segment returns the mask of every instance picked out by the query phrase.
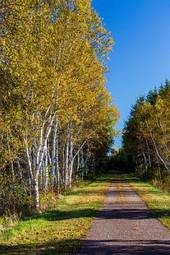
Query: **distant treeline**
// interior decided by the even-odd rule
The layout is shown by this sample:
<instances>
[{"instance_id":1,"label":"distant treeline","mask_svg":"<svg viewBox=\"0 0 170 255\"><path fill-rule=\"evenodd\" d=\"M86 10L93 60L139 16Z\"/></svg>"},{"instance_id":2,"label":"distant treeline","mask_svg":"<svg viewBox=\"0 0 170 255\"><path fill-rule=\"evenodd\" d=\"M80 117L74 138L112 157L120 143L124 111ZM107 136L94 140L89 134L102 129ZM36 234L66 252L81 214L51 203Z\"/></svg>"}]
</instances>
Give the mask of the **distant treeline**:
<instances>
[{"instance_id":1,"label":"distant treeline","mask_svg":"<svg viewBox=\"0 0 170 255\"><path fill-rule=\"evenodd\" d=\"M159 180L161 181L167 179L167 176L170 175L170 82L166 81L164 86L162 86L157 90L150 91L146 97L140 97L132 108L129 119L126 123L124 130L123 137L123 148L119 155L121 155L129 169L134 170L141 176L146 178Z\"/></svg>"},{"instance_id":2,"label":"distant treeline","mask_svg":"<svg viewBox=\"0 0 170 255\"><path fill-rule=\"evenodd\" d=\"M96 12L92 9L90 0L36 0L15 0L5 0L0 3L0 106L0 213L27 210L28 205L38 211L40 206L39 192L61 192L71 187L75 180L82 178L90 174L94 174L100 165L100 161L106 153L114 135L113 127L118 117L117 109L112 105L110 96L105 87L105 61L112 46L112 40L108 31L104 28L100 19Z\"/></svg>"}]
</instances>

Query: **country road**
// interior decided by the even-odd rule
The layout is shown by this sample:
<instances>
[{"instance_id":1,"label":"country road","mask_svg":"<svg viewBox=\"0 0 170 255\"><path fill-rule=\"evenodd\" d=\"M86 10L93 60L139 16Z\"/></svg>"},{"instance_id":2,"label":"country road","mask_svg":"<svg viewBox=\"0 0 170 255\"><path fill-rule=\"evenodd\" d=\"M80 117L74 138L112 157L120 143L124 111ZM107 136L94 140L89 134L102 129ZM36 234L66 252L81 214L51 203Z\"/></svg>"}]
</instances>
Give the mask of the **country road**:
<instances>
[{"instance_id":1,"label":"country road","mask_svg":"<svg viewBox=\"0 0 170 255\"><path fill-rule=\"evenodd\" d=\"M82 245L77 255L111 255L109 254L118 255L166 255L170 254L170 231L159 222L159 220L155 219L150 211L137 193L135 193L127 183L114 181L105 197L105 203L103 208L94 221L91 228L88 233L86 238L82 240Z\"/></svg>"}]
</instances>

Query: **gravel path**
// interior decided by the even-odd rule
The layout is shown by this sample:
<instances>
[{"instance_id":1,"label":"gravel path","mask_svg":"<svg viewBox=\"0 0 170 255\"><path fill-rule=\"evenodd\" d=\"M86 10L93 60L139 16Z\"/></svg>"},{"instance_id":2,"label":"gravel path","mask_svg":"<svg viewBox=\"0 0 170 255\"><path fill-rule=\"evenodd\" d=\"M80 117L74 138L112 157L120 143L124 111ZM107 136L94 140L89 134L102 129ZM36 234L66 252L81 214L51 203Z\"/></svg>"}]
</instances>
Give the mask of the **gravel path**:
<instances>
[{"instance_id":1,"label":"gravel path","mask_svg":"<svg viewBox=\"0 0 170 255\"><path fill-rule=\"evenodd\" d=\"M130 188L128 184L115 182L112 185L106 195L104 208L102 210L94 221L90 230L87 235L86 239L82 240L82 248L76 255L111 255L109 254L118 255L170 255L170 231L165 227L156 219L155 220L146 205L136 193Z\"/></svg>"}]
</instances>

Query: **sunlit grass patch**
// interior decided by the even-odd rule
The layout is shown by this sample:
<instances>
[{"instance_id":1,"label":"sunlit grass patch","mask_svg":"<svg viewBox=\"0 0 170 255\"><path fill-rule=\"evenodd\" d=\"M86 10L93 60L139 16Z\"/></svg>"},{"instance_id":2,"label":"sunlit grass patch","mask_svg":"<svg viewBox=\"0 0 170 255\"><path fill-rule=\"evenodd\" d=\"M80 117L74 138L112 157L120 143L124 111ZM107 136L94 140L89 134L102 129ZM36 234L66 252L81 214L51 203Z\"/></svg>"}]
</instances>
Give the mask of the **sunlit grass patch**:
<instances>
[{"instance_id":1,"label":"sunlit grass patch","mask_svg":"<svg viewBox=\"0 0 170 255\"><path fill-rule=\"evenodd\" d=\"M135 191L139 193L139 194L142 198L146 202L148 206L152 211L155 216L155 217L159 218L159 219L163 224L169 228L170 228L170 193L157 188L152 185L148 183L137 180L132 180L128 179L128 183L129 181L130 183L135 190Z\"/></svg>"},{"instance_id":2,"label":"sunlit grass patch","mask_svg":"<svg viewBox=\"0 0 170 255\"><path fill-rule=\"evenodd\" d=\"M85 235L91 224L93 217L95 217L97 213L103 204L104 199L104 195L107 190L112 177L108 176L106 177L102 177L91 183L88 182L80 185L79 187L73 189L73 191L57 200L55 208L36 215L19 222L17 225L5 231L0 237L0 246L1 254L6 254L10 255L21 254L27 255L42 254L46 255L51 254L71 254L79 244L80 238Z\"/></svg>"}]
</instances>

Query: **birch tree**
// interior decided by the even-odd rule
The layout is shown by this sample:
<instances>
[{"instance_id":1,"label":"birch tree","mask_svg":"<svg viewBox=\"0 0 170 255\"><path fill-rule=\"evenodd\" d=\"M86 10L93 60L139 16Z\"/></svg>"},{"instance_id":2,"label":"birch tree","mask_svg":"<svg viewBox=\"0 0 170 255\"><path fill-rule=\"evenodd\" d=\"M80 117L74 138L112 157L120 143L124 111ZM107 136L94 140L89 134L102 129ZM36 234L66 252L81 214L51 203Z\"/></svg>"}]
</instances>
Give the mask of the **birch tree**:
<instances>
[{"instance_id":1,"label":"birch tree","mask_svg":"<svg viewBox=\"0 0 170 255\"><path fill-rule=\"evenodd\" d=\"M170 154L169 139L170 139L169 132L169 119L170 113L169 108L170 91L169 82L167 81L165 85L161 87L158 91L150 91L147 97L142 99L138 100L131 113L130 118L126 125L124 135L124 148L127 153L133 158L136 168L140 168L141 175L159 176L157 177L162 178L167 171L168 174L170 170L169 166L170 162L169 152Z\"/></svg>"},{"instance_id":2,"label":"birch tree","mask_svg":"<svg viewBox=\"0 0 170 255\"><path fill-rule=\"evenodd\" d=\"M111 103L110 97L105 87L105 73L106 69L104 60L108 55L112 45L112 40L109 34L103 26L101 20L91 6L91 1L80 0L54 1L36 1L32 0L16 1L8 0L0 6L1 18L1 60L0 67L8 85L7 90L2 89L2 105L5 99L5 106L0 117L0 126L4 127L1 138L1 142L8 141L8 147L3 146L2 154L4 154L3 167L7 166L9 162L21 172L23 167L28 172L24 176L29 180L34 209L38 211L40 206L39 190L48 192L48 188L60 192L60 187L71 188L77 169L81 166L85 167L87 161L96 156L89 151L102 144L106 144L107 137L114 135L113 127L118 117L117 109ZM8 152L6 157L4 151Z\"/></svg>"}]
</instances>

